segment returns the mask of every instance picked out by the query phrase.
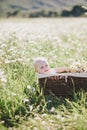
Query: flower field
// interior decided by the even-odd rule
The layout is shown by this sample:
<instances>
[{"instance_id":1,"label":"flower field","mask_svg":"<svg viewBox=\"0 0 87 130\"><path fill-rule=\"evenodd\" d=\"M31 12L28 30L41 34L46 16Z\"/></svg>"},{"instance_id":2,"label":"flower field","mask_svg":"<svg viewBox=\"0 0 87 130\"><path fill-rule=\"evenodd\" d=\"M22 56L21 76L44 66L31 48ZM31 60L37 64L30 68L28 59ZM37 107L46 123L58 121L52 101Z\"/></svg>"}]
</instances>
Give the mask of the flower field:
<instances>
[{"instance_id":1,"label":"flower field","mask_svg":"<svg viewBox=\"0 0 87 130\"><path fill-rule=\"evenodd\" d=\"M48 18L50 19L44 18L37 18L32 19L16 19L0 20L0 129L3 130L87 130L87 96L85 92L81 91L74 95L72 99L70 100L66 98L51 96L53 95L45 96L43 94L41 90L40 92L39 86L37 82L37 77L33 65L33 61L36 57L41 56L46 57L51 67L62 67L67 66L72 68L77 71L87 71L87 18Z\"/></svg>"}]
</instances>

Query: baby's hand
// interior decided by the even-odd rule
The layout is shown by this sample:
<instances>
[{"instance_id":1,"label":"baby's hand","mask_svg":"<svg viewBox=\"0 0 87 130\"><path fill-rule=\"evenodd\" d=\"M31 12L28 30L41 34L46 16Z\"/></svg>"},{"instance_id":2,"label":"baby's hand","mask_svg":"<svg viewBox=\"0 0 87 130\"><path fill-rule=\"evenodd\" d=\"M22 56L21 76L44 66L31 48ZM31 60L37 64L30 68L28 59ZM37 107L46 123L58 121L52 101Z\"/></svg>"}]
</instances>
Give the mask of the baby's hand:
<instances>
[{"instance_id":1,"label":"baby's hand","mask_svg":"<svg viewBox=\"0 0 87 130\"><path fill-rule=\"evenodd\" d=\"M71 72L72 72L70 68L59 68L57 69L56 70L57 74L58 73Z\"/></svg>"}]
</instances>

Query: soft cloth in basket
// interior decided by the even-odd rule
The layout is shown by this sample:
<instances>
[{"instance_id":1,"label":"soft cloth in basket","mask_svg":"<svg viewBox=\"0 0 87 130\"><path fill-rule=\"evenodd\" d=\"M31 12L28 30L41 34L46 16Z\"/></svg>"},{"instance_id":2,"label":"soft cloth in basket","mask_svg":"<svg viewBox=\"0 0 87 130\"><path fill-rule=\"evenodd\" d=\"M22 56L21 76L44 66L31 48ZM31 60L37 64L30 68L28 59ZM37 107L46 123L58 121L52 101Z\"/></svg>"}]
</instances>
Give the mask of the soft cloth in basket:
<instances>
[{"instance_id":1,"label":"soft cloth in basket","mask_svg":"<svg viewBox=\"0 0 87 130\"><path fill-rule=\"evenodd\" d=\"M42 88L43 88L45 94L48 94L50 92L57 96L70 96L74 93L72 92L76 92L80 90L81 89L85 90L86 92L87 90L87 73L61 73L59 74L38 74L38 77L39 83L41 87ZM61 77L63 78L59 79L60 75Z\"/></svg>"}]
</instances>

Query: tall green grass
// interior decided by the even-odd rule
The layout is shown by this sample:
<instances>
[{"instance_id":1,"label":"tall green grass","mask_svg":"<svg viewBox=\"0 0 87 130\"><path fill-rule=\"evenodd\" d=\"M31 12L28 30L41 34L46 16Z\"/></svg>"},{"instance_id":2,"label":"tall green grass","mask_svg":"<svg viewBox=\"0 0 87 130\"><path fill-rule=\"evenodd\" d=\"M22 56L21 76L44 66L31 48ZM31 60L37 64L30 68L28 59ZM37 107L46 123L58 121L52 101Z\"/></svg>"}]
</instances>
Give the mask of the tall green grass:
<instances>
[{"instance_id":1,"label":"tall green grass","mask_svg":"<svg viewBox=\"0 0 87 130\"><path fill-rule=\"evenodd\" d=\"M37 76L34 70L33 63L34 58L39 57L37 56L42 56L46 57L49 62L51 67L71 66L75 67L78 65L85 68L87 67L87 55L86 53L87 49L86 45L87 43L86 38L87 34L86 23L86 19L80 19L80 22L78 22L78 19L46 19L42 20L32 19L24 23L21 20L21 23L17 22L7 23L0 23L1 30L0 37L0 129L5 130L7 126L14 129L39 130L53 129L51 130L87 130L87 96L85 92L81 90L77 93L75 93L71 99L61 97L57 97L53 95L44 95L37 81ZM56 28L60 28L57 32ZM42 34L40 30L40 29L42 29ZM28 26L30 28L27 30ZM17 24L19 24L18 28ZM11 26L11 28L7 27ZM45 25L47 28L46 30ZM36 28L33 27L36 26ZM54 26L53 24L54 21ZM66 28L65 26L66 23ZM44 30L45 27L45 32Z\"/></svg>"}]
</instances>

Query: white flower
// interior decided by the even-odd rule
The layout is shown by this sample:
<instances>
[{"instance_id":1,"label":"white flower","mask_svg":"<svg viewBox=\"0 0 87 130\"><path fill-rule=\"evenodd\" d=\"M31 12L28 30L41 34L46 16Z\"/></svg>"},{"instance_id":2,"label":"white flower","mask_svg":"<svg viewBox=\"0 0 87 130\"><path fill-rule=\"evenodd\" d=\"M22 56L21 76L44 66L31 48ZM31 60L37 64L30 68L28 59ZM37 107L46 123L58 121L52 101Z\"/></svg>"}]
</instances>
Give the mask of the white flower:
<instances>
[{"instance_id":1,"label":"white flower","mask_svg":"<svg viewBox=\"0 0 87 130\"><path fill-rule=\"evenodd\" d=\"M30 99L25 98L24 97L23 102L24 104L30 101L28 100Z\"/></svg>"},{"instance_id":2,"label":"white flower","mask_svg":"<svg viewBox=\"0 0 87 130\"><path fill-rule=\"evenodd\" d=\"M33 109L33 106L31 105L29 105L29 107L30 113Z\"/></svg>"},{"instance_id":3,"label":"white flower","mask_svg":"<svg viewBox=\"0 0 87 130\"><path fill-rule=\"evenodd\" d=\"M5 83L7 82L6 75L5 77L4 70L3 72L0 68L0 80Z\"/></svg>"},{"instance_id":4,"label":"white flower","mask_svg":"<svg viewBox=\"0 0 87 130\"><path fill-rule=\"evenodd\" d=\"M35 91L35 88L32 86L28 85L27 88L28 89L32 91Z\"/></svg>"},{"instance_id":5,"label":"white flower","mask_svg":"<svg viewBox=\"0 0 87 130\"><path fill-rule=\"evenodd\" d=\"M56 117L57 119L61 119L61 115L58 114Z\"/></svg>"},{"instance_id":6,"label":"white flower","mask_svg":"<svg viewBox=\"0 0 87 130\"><path fill-rule=\"evenodd\" d=\"M29 85L28 84L27 89L31 89L31 86Z\"/></svg>"},{"instance_id":7,"label":"white flower","mask_svg":"<svg viewBox=\"0 0 87 130\"><path fill-rule=\"evenodd\" d=\"M54 112L55 110L55 108L53 106L50 110L50 112Z\"/></svg>"},{"instance_id":8,"label":"white flower","mask_svg":"<svg viewBox=\"0 0 87 130\"><path fill-rule=\"evenodd\" d=\"M6 83L7 81L6 77L2 77L1 80L2 82Z\"/></svg>"}]
</instances>

